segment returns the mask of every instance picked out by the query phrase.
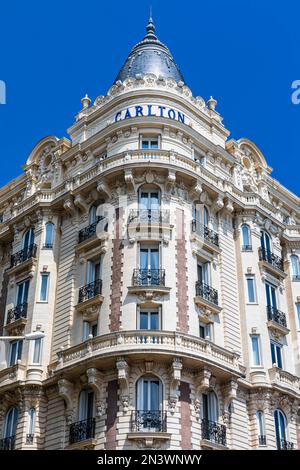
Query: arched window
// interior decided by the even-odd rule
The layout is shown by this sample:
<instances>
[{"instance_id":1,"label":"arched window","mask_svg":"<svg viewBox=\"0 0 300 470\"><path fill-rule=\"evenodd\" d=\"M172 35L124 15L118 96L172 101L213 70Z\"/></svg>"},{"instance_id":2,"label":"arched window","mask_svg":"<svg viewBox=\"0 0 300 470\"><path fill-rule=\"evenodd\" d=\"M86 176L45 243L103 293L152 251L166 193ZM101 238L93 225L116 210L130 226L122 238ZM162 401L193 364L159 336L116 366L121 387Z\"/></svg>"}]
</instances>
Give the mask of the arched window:
<instances>
[{"instance_id":1,"label":"arched window","mask_svg":"<svg viewBox=\"0 0 300 470\"><path fill-rule=\"evenodd\" d=\"M276 409L274 413L275 428L276 436L277 448L280 449L284 449L286 445L287 437L287 427L286 418L284 414L281 409Z\"/></svg>"},{"instance_id":2,"label":"arched window","mask_svg":"<svg viewBox=\"0 0 300 470\"><path fill-rule=\"evenodd\" d=\"M30 249L34 243L34 237L35 239L34 232L34 228L29 228L31 229L27 230L23 236L23 242L22 246L24 251L26 252L30 250Z\"/></svg>"},{"instance_id":3,"label":"arched window","mask_svg":"<svg viewBox=\"0 0 300 470\"><path fill-rule=\"evenodd\" d=\"M291 260L292 272L293 280L300 280L300 265L298 256L294 255L291 256Z\"/></svg>"},{"instance_id":4,"label":"arched window","mask_svg":"<svg viewBox=\"0 0 300 470\"><path fill-rule=\"evenodd\" d=\"M35 431L36 413L36 412L35 408L30 408L28 411L28 422L26 439L26 443L28 444L32 444L33 442L34 435Z\"/></svg>"},{"instance_id":5,"label":"arched window","mask_svg":"<svg viewBox=\"0 0 300 470\"><path fill-rule=\"evenodd\" d=\"M6 415L4 433L4 438L8 439L9 438L13 441L14 441L16 433L18 418L18 409L15 407L11 407L8 411Z\"/></svg>"},{"instance_id":6,"label":"arched window","mask_svg":"<svg viewBox=\"0 0 300 470\"><path fill-rule=\"evenodd\" d=\"M200 203L195 203L197 204L194 204L193 212L193 216L194 220L196 223L196 225L200 225L205 227L209 227L208 226L210 219L210 214L208 209L205 205Z\"/></svg>"},{"instance_id":7,"label":"arched window","mask_svg":"<svg viewBox=\"0 0 300 470\"><path fill-rule=\"evenodd\" d=\"M207 420L213 422L218 422L219 415L218 400L216 395L215 392L211 391L212 392L203 393L202 396L202 419Z\"/></svg>"},{"instance_id":8,"label":"arched window","mask_svg":"<svg viewBox=\"0 0 300 470\"><path fill-rule=\"evenodd\" d=\"M266 445L265 425L264 415L263 411L258 410L256 414L257 427L258 433L258 439L259 445Z\"/></svg>"},{"instance_id":9,"label":"arched window","mask_svg":"<svg viewBox=\"0 0 300 470\"><path fill-rule=\"evenodd\" d=\"M139 219L147 221L159 221L161 216L160 207L161 203L160 198L160 190L157 186L145 185L140 188L139 193Z\"/></svg>"},{"instance_id":10,"label":"arched window","mask_svg":"<svg viewBox=\"0 0 300 470\"><path fill-rule=\"evenodd\" d=\"M241 227L242 239L242 250L245 251L252 251L251 236L251 234L249 226L247 224L243 224Z\"/></svg>"},{"instance_id":11,"label":"arched window","mask_svg":"<svg viewBox=\"0 0 300 470\"><path fill-rule=\"evenodd\" d=\"M163 389L161 381L157 377L151 376L144 376L138 380L136 387L136 408L135 425L138 431L163 431L165 422L163 411Z\"/></svg>"},{"instance_id":12,"label":"arched window","mask_svg":"<svg viewBox=\"0 0 300 470\"><path fill-rule=\"evenodd\" d=\"M95 399L93 390L89 389L85 389L81 391L79 399L79 421L89 420L93 418L94 418L95 412Z\"/></svg>"},{"instance_id":13,"label":"arched window","mask_svg":"<svg viewBox=\"0 0 300 470\"><path fill-rule=\"evenodd\" d=\"M216 394L212 391L202 394L201 421L201 425L202 439L208 440L217 444L226 445L226 427L223 425L218 423L219 417L219 409L218 400Z\"/></svg>"},{"instance_id":14,"label":"arched window","mask_svg":"<svg viewBox=\"0 0 300 470\"><path fill-rule=\"evenodd\" d=\"M70 425L70 444L88 439L95 438L95 399L93 390L89 389L84 389L80 392L79 401L79 421Z\"/></svg>"},{"instance_id":15,"label":"arched window","mask_svg":"<svg viewBox=\"0 0 300 470\"><path fill-rule=\"evenodd\" d=\"M45 237L44 248L52 249L53 248L54 232L54 224L50 222L47 222L45 226Z\"/></svg>"}]
</instances>

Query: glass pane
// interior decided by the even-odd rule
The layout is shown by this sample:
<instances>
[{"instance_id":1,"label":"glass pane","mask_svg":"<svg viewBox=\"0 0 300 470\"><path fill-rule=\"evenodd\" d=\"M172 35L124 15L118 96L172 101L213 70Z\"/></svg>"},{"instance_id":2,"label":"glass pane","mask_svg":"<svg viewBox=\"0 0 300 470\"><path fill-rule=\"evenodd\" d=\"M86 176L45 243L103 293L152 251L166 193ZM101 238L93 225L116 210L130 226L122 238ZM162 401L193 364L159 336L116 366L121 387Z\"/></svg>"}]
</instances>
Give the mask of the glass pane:
<instances>
[{"instance_id":1,"label":"glass pane","mask_svg":"<svg viewBox=\"0 0 300 470\"><path fill-rule=\"evenodd\" d=\"M41 288L40 297L40 301L45 301L47 300L48 282L48 274L42 274L41 277Z\"/></svg>"},{"instance_id":2,"label":"glass pane","mask_svg":"<svg viewBox=\"0 0 300 470\"><path fill-rule=\"evenodd\" d=\"M151 249L151 257L150 259L151 269L159 269L159 250L157 249Z\"/></svg>"},{"instance_id":3,"label":"glass pane","mask_svg":"<svg viewBox=\"0 0 300 470\"><path fill-rule=\"evenodd\" d=\"M263 413L259 411L257 413L257 421L258 429L258 433L260 436L265 434L264 431L264 430Z\"/></svg>"},{"instance_id":4,"label":"glass pane","mask_svg":"<svg viewBox=\"0 0 300 470\"><path fill-rule=\"evenodd\" d=\"M159 205L159 196L158 192L151 192L150 197L150 201L151 209L157 209Z\"/></svg>"},{"instance_id":5,"label":"glass pane","mask_svg":"<svg viewBox=\"0 0 300 470\"><path fill-rule=\"evenodd\" d=\"M159 330L159 316L158 312L151 312L150 317L150 329L153 330Z\"/></svg>"},{"instance_id":6,"label":"glass pane","mask_svg":"<svg viewBox=\"0 0 300 470\"><path fill-rule=\"evenodd\" d=\"M202 394L202 417L205 419L209 419L208 401L208 396L206 394Z\"/></svg>"},{"instance_id":7,"label":"glass pane","mask_svg":"<svg viewBox=\"0 0 300 470\"><path fill-rule=\"evenodd\" d=\"M209 214L208 209L204 206L203 212L204 214L203 222L205 226L208 226L209 220Z\"/></svg>"},{"instance_id":8,"label":"glass pane","mask_svg":"<svg viewBox=\"0 0 300 470\"><path fill-rule=\"evenodd\" d=\"M47 223L46 226L46 231L45 244L48 245L52 245L53 243L53 229L54 227L52 223Z\"/></svg>"},{"instance_id":9,"label":"glass pane","mask_svg":"<svg viewBox=\"0 0 300 470\"><path fill-rule=\"evenodd\" d=\"M202 268L203 282L208 285L209 285L209 263L205 263Z\"/></svg>"},{"instance_id":10,"label":"glass pane","mask_svg":"<svg viewBox=\"0 0 300 470\"><path fill-rule=\"evenodd\" d=\"M144 411L149 410L148 397L148 388L149 384L147 380L144 380L143 383L143 409Z\"/></svg>"},{"instance_id":11,"label":"glass pane","mask_svg":"<svg viewBox=\"0 0 300 470\"><path fill-rule=\"evenodd\" d=\"M86 341L84 340L88 339L89 333L89 322L85 321L83 323L83 340Z\"/></svg>"},{"instance_id":12,"label":"glass pane","mask_svg":"<svg viewBox=\"0 0 300 470\"><path fill-rule=\"evenodd\" d=\"M90 209L89 216L89 224L92 224L96 222L97 217L96 213L97 215L97 208L94 204Z\"/></svg>"},{"instance_id":13,"label":"glass pane","mask_svg":"<svg viewBox=\"0 0 300 470\"><path fill-rule=\"evenodd\" d=\"M148 149L149 147L149 141L147 140L143 140L142 143L142 149Z\"/></svg>"},{"instance_id":14,"label":"glass pane","mask_svg":"<svg viewBox=\"0 0 300 470\"><path fill-rule=\"evenodd\" d=\"M200 337L204 339L205 339L205 327L201 325L200 325L199 329L200 333Z\"/></svg>"},{"instance_id":15,"label":"glass pane","mask_svg":"<svg viewBox=\"0 0 300 470\"><path fill-rule=\"evenodd\" d=\"M279 428L280 438L282 439L286 439L285 424L285 420L283 415L279 410L278 412L279 424Z\"/></svg>"},{"instance_id":16,"label":"glass pane","mask_svg":"<svg viewBox=\"0 0 300 470\"><path fill-rule=\"evenodd\" d=\"M249 246L250 244L249 230L248 226L244 225L242 228L243 241L243 245L245 246Z\"/></svg>"},{"instance_id":17,"label":"glass pane","mask_svg":"<svg viewBox=\"0 0 300 470\"><path fill-rule=\"evenodd\" d=\"M254 284L254 280L251 278L247 278L248 296L248 302L252 303L255 302Z\"/></svg>"},{"instance_id":18,"label":"glass pane","mask_svg":"<svg viewBox=\"0 0 300 470\"><path fill-rule=\"evenodd\" d=\"M28 301L28 297L29 285L29 280L25 281L24 284L23 297L22 302L24 303Z\"/></svg>"},{"instance_id":19,"label":"glass pane","mask_svg":"<svg viewBox=\"0 0 300 470\"><path fill-rule=\"evenodd\" d=\"M300 304L297 304L297 309L298 323L298 329L300 329Z\"/></svg>"},{"instance_id":20,"label":"glass pane","mask_svg":"<svg viewBox=\"0 0 300 470\"><path fill-rule=\"evenodd\" d=\"M271 286L267 283L265 284L266 294L267 306L271 306L272 305L271 302L271 292L270 290Z\"/></svg>"},{"instance_id":21,"label":"glass pane","mask_svg":"<svg viewBox=\"0 0 300 470\"><path fill-rule=\"evenodd\" d=\"M91 333L93 337L96 337L98 333L98 324L96 323L92 325L91 328Z\"/></svg>"},{"instance_id":22,"label":"glass pane","mask_svg":"<svg viewBox=\"0 0 300 470\"><path fill-rule=\"evenodd\" d=\"M17 360L20 360L22 355L23 341L24 340L20 340L18 341L17 342Z\"/></svg>"},{"instance_id":23,"label":"glass pane","mask_svg":"<svg viewBox=\"0 0 300 470\"><path fill-rule=\"evenodd\" d=\"M155 411L159 410L159 382L157 381L151 380L151 398L150 409L151 411Z\"/></svg>"},{"instance_id":24,"label":"glass pane","mask_svg":"<svg viewBox=\"0 0 300 470\"><path fill-rule=\"evenodd\" d=\"M41 339L37 339L35 340L34 341L34 347L33 362L34 364L38 364L40 363L41 345Z\"/></svg>"},{"instance_id":25,"label":"glass pane","mask_svg":"<svg viewBox=\"0 0 300 470\"><path fill-rule=\"evenodd\" d=\"M277 345L276 346L277 362L277 366L282 369L282 362L281 347Z\"/></svg>"},{"instance_id":26,"label":"glass pane","mask_svg":"<svg viewBox=\"0 0 300 470\"><path fill-rule=\"evenodd\" d=\"M256 365L260 365L260 358L259 345L259 341L258 337L254 336L250 339L252 339L252 343L253 359L253 364Z\"/></svg>"},{"instance_id":27,"label":"glass pane","mask_svg":"<svg viewBox=\"0 0 300 470\"><path fill-rule=\"evenodd\" d=\"M209 409L209 419L212 421L217 422L218 420L218 407L217 400L216 396L214 392L211 392L208 397Z\"/></svg>"},{"instance_id":28,"label":"glass pane","mask_svg":"<svg viewBox=\"0 0 300 470\"><path fill-rule=\"evenodd\" d=\"M150 143L151 148L153 149L157 149L158 147L158 140L151 140Z\"/></svg>"},{"instance_id":29,"label":"glass pane","mask_svg":"<svg viewBox=\"0 0 300 470\"><path fill-rule=\"evenodd\" d=\"M140 323L139 328L143 330L149 329L148 328L148 312L140 312Z\"/></svg>"},{"instance_id":30,"label":"glass pane","mask_svg":"<svg viewBox=\"0 0 300 470\"><path fill-rule=\"evenodd\" d=\"M18 285L17 300L17 305L21 305L19 304L23 303L23 297L24 287L24 283L22 283Z\"/></svg>"},{"instance_id":31,"label":"glass pane","mask_svg":"<svg viewBox=\"0 0 300 470\"><path fill-rule=\"evenodd\" d=\"M271 343L271 351L272 365L277 363L276 358L276 354L275 347L274 343Z\"/></svg>"},{"instance_id":32,"label":"glass pane","mask_svg":"<svg viewBox=\"0 0 300 470\"><path fill-rule=\"evenodd\" d=\"M17 342L15 341L16 342L12 342L10 346L10 357L9 366L13 366L16 362L17 358Z\"/></svg>"},{"instance_id":33,"label":"glass pane","mask_svg":"<svg viewBox=\"0 0 300 470\"><path fill-rule=\"evenodd\" d=\"M28 434L34 434L35 428L35 414L36 416L35 408L34 410L33 408L29 410L28 417L29 421L28 426Z\"/></svg>"},{"instance_id":34,"label":"glass pane","mask_svg":"<svg viewBox=\"0 0 300 470\"><path fill-rule=\"evenodd\" d=\"M276 290L272 285L270 290L271 292L271 305L275 308L277 307Z\"/></svg>"},{"instance_id":35,"label":"glass pane","mask_svg":"<svg viewBox=\"0 0 300 470\"><path fill-rule=\"evenodd\" d=\"M197 267L197 269L198 281L202 283L203 281L202 265L198 264Z\"/></svg>"},{"instance_id":36,"label":"glass pane","mask_svg":"<svg viewBox=\"0 0 300 470\"><path fill-rule=\"evenodd\" d=\"M87 404L86 419L90 419L93 417L94 411L94 393L90 391L88 391L87 396Z\"/></svg>"}]
</instances>

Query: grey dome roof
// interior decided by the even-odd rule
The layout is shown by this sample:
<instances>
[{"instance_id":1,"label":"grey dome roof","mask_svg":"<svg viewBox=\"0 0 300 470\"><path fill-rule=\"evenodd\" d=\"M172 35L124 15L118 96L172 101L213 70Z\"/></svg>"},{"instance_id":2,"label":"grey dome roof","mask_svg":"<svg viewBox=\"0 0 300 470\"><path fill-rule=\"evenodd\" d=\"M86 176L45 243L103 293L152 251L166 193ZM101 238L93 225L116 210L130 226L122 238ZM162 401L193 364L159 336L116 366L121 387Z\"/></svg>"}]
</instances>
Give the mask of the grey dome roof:
<instances>
[{"instance_id":1,"label":"grey dome roof","mask_svg":"<svg viewBox=\"0 0 300 470\"><path fill-rule=\"evenodd\" d=\"M175 62L167 46L159 41L155 33L155 27L151 15L146 28L147 33L143 40L134 46L117 76L114 83L115 83L119 80L124 81L127 77L136 78L136 75L144 75L150 73L154 73L157 77L172 78L177 82L181 81L185 82L183 76Z\"/></svg>"}]
</instances>

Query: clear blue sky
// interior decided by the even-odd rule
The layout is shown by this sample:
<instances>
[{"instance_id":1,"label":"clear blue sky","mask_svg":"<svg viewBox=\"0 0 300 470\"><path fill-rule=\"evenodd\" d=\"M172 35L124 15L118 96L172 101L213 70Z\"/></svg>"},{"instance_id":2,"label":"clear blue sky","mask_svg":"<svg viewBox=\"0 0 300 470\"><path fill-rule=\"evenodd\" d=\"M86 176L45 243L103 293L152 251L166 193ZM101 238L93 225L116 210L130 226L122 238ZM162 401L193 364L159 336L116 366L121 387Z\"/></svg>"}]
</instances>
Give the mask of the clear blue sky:
<instances>
[{"instance_id":1,"label":"clear blue sky","mask_svg":"<svg viewBox=\"0 0 300 470\"><path fill-rule=\"evenodd\" d=\"M106 93L132 46L143 37L150 4L153 8L153 16L159 38L168 45L194 95L200 95L207 99L212 94L219 102L217 110L224 116L224 123L234 138L246 137L254 141L263 152L270 166L274 168L273 177L300 196L299 172L300 168L299 149L300 107L291 103L291 83L300 78L299 62L300 16L300 1L245 0L173 1L168 0L86 1L15 1L1 3L0 50L0 80L5 80L7 87L7 105L0 105L0 151L1 161L0 186L21 173L21 167L37 141L46 135L53 134L59 137L66 135L66 129L73 123L74 117L81 107L80 99L87 92L92 99Z\"/></svg>"}]
</instances>

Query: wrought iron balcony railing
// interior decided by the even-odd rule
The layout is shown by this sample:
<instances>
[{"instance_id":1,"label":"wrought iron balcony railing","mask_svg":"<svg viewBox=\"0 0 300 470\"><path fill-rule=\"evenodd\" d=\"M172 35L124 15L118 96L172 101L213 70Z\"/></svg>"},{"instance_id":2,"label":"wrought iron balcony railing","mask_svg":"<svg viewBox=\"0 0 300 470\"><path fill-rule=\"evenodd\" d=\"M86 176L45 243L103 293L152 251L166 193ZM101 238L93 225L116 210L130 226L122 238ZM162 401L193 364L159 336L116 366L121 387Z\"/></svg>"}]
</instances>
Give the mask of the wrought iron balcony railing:
<instances>
[{"instance_id":1,"label":"wrought iron balcony railing","mask_svg":"<svg viewBox=\"0 0 300 470\"><path fill-rule=\"evenodd\" d=\"M165 270L163 269L134 269L133 276L133 286L165 286Z\"/></svg>"},{"instance_id":2,"label":"wrought iron balcony railing","mask_svg":"<svg viewBox=\"0 0 300 470\"><path fill-rule=\"evenodd\" d=\"M97 279L97 280L93 282L81 287L79 290L79 296L78 303L81 303L85 301L93 298L102 293L102 281L101 279Z\"/></svg>"},{"instance_id":3,"label":"wrought iron balcony railing","mask_svg":"<svg viewBox=\"0 0 300 470\"><path fill-rule=\"evenodd\" d=\"M20 250L20 251L16 253L11 256L11 262L10 266L11 268L16 266L24 262L33 257L36 257L37 248L37 244L33 244L28 247L28 248Z\"/></svg>"},{"instance_id":4,"label":"wrought iron balcony railing","mask_svg":"<svg viewBox=\"0 0 300 470\"><path fill-rule=\"evenodd\" d=\"M130 223L134 221L137 222L152 223L150 222L157 223L169 223L170 221L170 214L169 210L153 209L141 209L137 210L130 210L129 216L128 219L128 223Z\"/></svg>"},{"instance_id":5,"label":"wrought iron balcony railing","mask_svg":"<svg viewBox=\"0 0 300 470\"><path fill-rule=\"evenodd\" d=\"M102 216L98 216L95 222L84 228L79 231L78 236L78 243L80 243L92 237L96 234L97 225L100 221L104 219L104 217Z\"/></svg>"},{"instance_id":6,"label":"wrought iron balcony railing","mask_svg":"<svg viewBox=\"0 0 300 470\"><path fill-rule=\"evenodd\" d=\"M219 247L219 236L216 232L209 228L205 225L201 224L200 222L195 219L193 219L192 224L192 231L196 233L207 241L213 244L218 247Z\"/></svg>"},{"instance_id":7,"label":"wrought iron balcony railing","mask_svg":"<svg viewBox=\"0 0 300 470\"><path fill-rule=\"evenodd\" d=\"M28 306L27 302L25 302L21 304L18 304L15 308L8 310L7 317L7 324L13 323L14 322L22 318L25 319L27 318L27 312Z\"/></svg>"},{"instance_id":8,"label":"wrought iron balcony railing","mask_svg":"<svg viewBox=\"0 0 300 470\"><path fill-rule=\"evenodd\" d=\"M271 306L267 306L267 316L269 321L272 321L283 327L287 328L287 324L286 317L285 313L282 312L275 307Z\"/></svg>"},{"instance_id":9,"label":"wrought iron balcony railing","mask_svg":"<svg viewBox=\"0 0 300 470\"><path fill-rule=\"evenodd\" d=\"M258 442L260 446L265 445L266 445L266 436L264 435L258 435Z\"/></svg>"},{"instance_id":10,"label":"wrought iron balcony railing","mask_svg":"<svg viewBox=\"0 0 300 470\"><path fill-rule=\"evenodd\" d=\"M217 444L222 444L220 445L226 446L226 426L204 418L201 422L202 439L205 439Z\"/></svg>"},{"instance_id":11,"label":"wrought iron balcony railing","mask_svg":"<svg viewBox=\"0 0 300 470\"><path fill-rule=\"evenodd\" d=\"M0 450L14 450L15 446L15 435L7 437L6 438L0 439Z\"/></svg>"},{"instance_id":12,"label":"wrought iron balcony railing","mask_svg":"<svg viewBox=\"0 0 300 470\"><path fill-rule=\"evenodd\" d=\"M259 248L259 259L260 261L264 261L276 268L282 271L284 271L283 260L282 258L267 250L262 248Z\"/></svg>"},{"instance_id":13,"label":"wrought iron balcony railing","mask_svg":"<svg viewBox=\"0 0 300 470\"><path fill-rule=\"evenodd\" d=\"M196 281L196 296L198 296L204 299L205 300L215 304L216 305L218 305L218 291L215 289L204 283L200 281Z\"/></svg>"},{"instance_id":14,"label":"wrought iron balcony railing","mask_svg":"<svg viewBox=\"0 0 300 470\"><path fill-rule=\"evenodd\" d=\"M137 432L141 431L142 432L150 431L153 432L167 432L167 413L163 411L157 410L159 411L145 411L139 410L132 412L132 421L131 425L132 427L132 431Z\"/></svg>"},{"instance_id":15,"label":"wrought iron balcony railing","mask_svg":"<svg viewBox=\"0 0 300 470\"><path fill-rule=\"evenodd\" d=\"M34 436L34 434L26 434L26 444L33 444Z\"/></svg>"},{"instance_id":16,"label":"wrought iron balcony railing","mask_svg":"<svg viewBox=\"0 0 300 470\"><path fill-rule=\"evenodd\" d=\"M277 439L277 449L280 450L294 450L294 443L288 441L284 439Z\"/></svg>"},{"instance_id":17,"label":"wrought iron balcony railing","mask_svg":"<svg viewBox=\"0 0 300 470\"><path fill-rule=\"evenodd\" d=\"M70 425L70 430L69 443L72 444L89 439L94 438L95 436L95 418L92 418L74 423Z\"/></svg>"}]
</instances>

